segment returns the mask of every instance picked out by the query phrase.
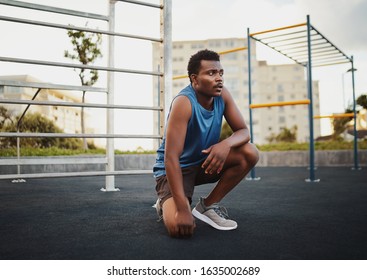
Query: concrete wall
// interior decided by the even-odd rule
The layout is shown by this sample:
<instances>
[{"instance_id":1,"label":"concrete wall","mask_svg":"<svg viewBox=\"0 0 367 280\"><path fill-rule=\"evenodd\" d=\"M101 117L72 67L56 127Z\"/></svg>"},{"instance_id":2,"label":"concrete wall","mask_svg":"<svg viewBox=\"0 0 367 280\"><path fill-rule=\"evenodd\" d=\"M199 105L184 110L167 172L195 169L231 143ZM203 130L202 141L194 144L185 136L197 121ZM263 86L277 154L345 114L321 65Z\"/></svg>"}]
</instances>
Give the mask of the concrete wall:
<instances>
[{"instance_id":1,"label":"concrete wall","mask_svg":"<svg viewBox=\"0 0 367 280\"><path fill-rule=\"evenodd\" d=\"M258 166L309 166L309 151L293 151L281 152L273 151L271 152L261 152L260 156L260 160ZM354 165L354 152L349 150L343 150L339 151L315 151L315 166L350 166ZM358 151L358 159L359 165L363 166L367 166L367 151Z\"/></svg>"},{"instance_id":2,"label":"concrete wall","mask_svg":"<svg viewBox=\"0 0 367 280\"><path fill-rule=\"evenodd\" d=\"M258 167L277 166L303 166L307 167L309 164L309 151L289 151L285 152L261 152ZM49 165L51 164L27 165L21 166L21 173L63 172L101 171L105 170L104 164L67 164ZM344 151L316 151L315 156L315 166L321 167L324 166L354 166L354 156L353 151L346 150ZM116 170L151 170L155 161L156 155L117 155L115 159L115 166ZM0 174L17 174L17 165L0 165ZM358 151L359 166L367 166L367 150ZM89 157L98 157L103 158L103 156L86 156ZM1 161L7 158L0 158Z\"/></svg>"}]
</instances>

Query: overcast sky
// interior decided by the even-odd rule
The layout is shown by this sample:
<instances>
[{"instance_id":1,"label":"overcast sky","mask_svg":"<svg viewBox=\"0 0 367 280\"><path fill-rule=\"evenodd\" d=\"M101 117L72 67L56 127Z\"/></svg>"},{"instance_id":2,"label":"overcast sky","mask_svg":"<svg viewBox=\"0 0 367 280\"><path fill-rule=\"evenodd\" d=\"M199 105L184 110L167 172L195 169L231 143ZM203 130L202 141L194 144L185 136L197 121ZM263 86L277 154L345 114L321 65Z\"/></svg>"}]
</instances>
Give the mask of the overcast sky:
<instances>
[{"instance_id":1,"label":"overcast sky","mask_svg":"<svg viewBox=\"0 0 367 280\"><path fill-rule=\"evenodd\" d=\"M354 55L356 72L356 95L367 93L367 18L367 0L204 0L173 0L172 13L173 18L172 29L173 40L199 40L213 38L246 37L247 27L253 32L306 22L306 16L310 14L311 24L340 49L349 56ZM0 21L1 42L0 47L0 56L9 56L45 60L69 62L63 56L63 51L71 47L65 31L42 27L35 27ZM342 79L345 83L345 100L351 99L351 75L344 73L350 68L349 64L318 68L313 70L314 79L319 80L320 85L321 113L326 114L343 111ZM116 32L131 33L155 37L159 37L159 10L116 2ZM116 67L152 70L150 42L133 42L123 39L116 39ZM30 74L42 80L52 82L78 84L77 74L69 69L59 69L50 71L49 67L37 67L26 65L11 65L7 63L0 63L0 75L15 74ZM127 104L151 105L151 98L143 84L151 84L151 77L118 75L117 80L122 82L116 88L122 101ZM35 20L84 26L86 20L75 18L27 10L0 5L0 15L27 18ZM107 15L108 11L108 0L31 0L27 2L60 7ZM292 63L278 55L274 55L274 51L261 47L258 53L259 59L264 59L271 63ZM88 27L106 29L107 24L88 19ZM104 86L105 73L101 73L100 86ZM132 128L126 133L141 133ZM104 65L108 57L104 57L99 63ZM156 0L145 0L145 2L160 3ZM106 50L106 39L102 49Z\"/></svg>"}]
</instances>

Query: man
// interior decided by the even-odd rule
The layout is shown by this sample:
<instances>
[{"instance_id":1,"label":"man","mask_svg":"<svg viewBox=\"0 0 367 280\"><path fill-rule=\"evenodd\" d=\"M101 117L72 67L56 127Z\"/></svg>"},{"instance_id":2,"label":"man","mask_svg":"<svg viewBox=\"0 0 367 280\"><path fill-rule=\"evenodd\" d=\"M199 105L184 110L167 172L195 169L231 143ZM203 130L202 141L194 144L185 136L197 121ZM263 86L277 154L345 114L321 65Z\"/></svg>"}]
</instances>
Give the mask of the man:
<instances>
[{"instance_id":1,"label":"man","mask_svg":"<svg viewBox=\"0 0 367 280\"><path fill-rule=\"evenodd\" d=\"M249 143L250 139L249 132L244 120L229 92L223 85L223 71L218 53L208 50L202 50L192 56L188 64L188 72L190 84L179 93L172 102L166 126L165 136L160 147L157 151L157 158L153 170L157 183L156 188L158 199L156 205L158 212L162 214L162 218L170 236L175 237L190 237L193 233L195 226L195 220L193 216L220 230L231 230L237 228L237 223L229 218L225 209L218 204L246 175L256 164L258 160L258 151L254 145ZM208 196L201 199L192 211L190 206L195 185L218 182ZM233 132L229 138L219 142L223 115Z\"/></svg>"}]
</instances>

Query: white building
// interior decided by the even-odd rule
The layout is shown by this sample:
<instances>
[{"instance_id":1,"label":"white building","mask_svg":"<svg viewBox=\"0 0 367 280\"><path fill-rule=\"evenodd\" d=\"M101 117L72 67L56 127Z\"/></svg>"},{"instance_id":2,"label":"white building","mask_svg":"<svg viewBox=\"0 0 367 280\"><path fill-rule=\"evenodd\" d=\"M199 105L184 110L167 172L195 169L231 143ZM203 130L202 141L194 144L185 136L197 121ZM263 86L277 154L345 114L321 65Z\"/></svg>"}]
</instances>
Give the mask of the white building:
<instances>
[{"instance_id":1,"label":"white building","mask_svg":"<svg viewBox=\"0 0 367 280\"><path fill-rule=\"evenodd\" d=\"M81 133L81 107L52 106L36 105L31 105L27 112L32 113L39 113L53 122L66 133ZM2 104L1 99L31 100L37 91L38 90L33 88L9 86L0 85L0 106L7 108L11 112L13 116L17 116L23 113L27 105L11 104ZM82 93L73 93L62 90L41 89L35 99L37 101L43 101L72 102L81 102ZM0 80L6 80L22 82L36 83L40 83L42 82L28 75L16 75L14 76L1 76ZM90 116L85 112L86 133L93 133L94 130L88 125Z\"/></svg>"},{"instance_id":2,"label":"white building","mask_svg":"<svg viewBox=\"0 0 367 280\"><path fill-rule=\"evenodd\" d=\"M282 101L291 101L308 99L307 86L307 81L305 77L305 70L303 66L297 64L275 65L269 65L264 61L258 61L256 58L256 45L253 40L251 48L252 86L252 103L268 103ZM254 142L260 144L268 143L267 138L273 134L278 134L283 127L290 129L295 125L297 126L297 142L309 142L308 105L295 105L291 106L260 108L253 110L253 132ZM249 125L248 69L248 53L246 49L221 55L221 63L224 69L224 84L230 91L246 121ZM243 38L226 38L224 39L212 39L197 41L181 41L173 42L172 61L173 76L176 77L187 75L187 64L190 56L200 50L205 48L219 52L247 46L247 40ZM319 105L319 97L318 82L313 81L313 105L314 115L320 114ZM181 89L188 85L189 81L188 77L173 80L173 95L178 94ZM314 121L314 138L320 137L320 121ZM158 44L154 44L153 49L154 65L158 65ZM157 82L154 80L154 88L157 88Z\"/></svg>"}]
</instances>

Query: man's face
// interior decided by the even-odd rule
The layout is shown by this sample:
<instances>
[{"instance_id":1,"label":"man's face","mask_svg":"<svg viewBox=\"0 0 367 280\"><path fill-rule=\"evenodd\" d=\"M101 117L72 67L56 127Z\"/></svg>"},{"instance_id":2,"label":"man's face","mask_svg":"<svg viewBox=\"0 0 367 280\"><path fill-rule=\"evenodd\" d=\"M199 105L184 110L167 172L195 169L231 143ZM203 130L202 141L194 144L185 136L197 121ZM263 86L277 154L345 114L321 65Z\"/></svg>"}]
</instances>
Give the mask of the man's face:
<instances>
[{"instance_id":1,"label":"man's face","mask_svg":"<svg viewBox=\"0 0 367 280\"><path fill-rule=\"evenodd\" d=\"M193 85L195 90L200 93L211 97L220 96L222 91L223 85L223 69L219 61L202 60L200 69L198 74L193 76Z\"/></svg>"}]
</instances>

